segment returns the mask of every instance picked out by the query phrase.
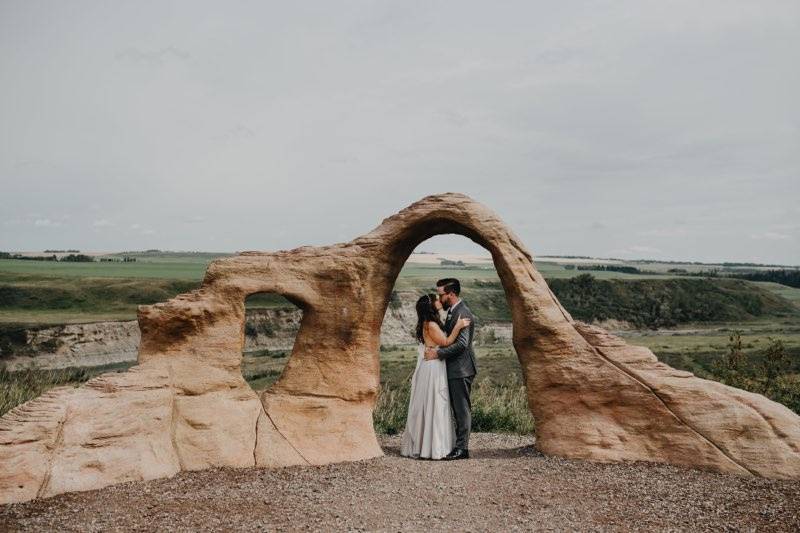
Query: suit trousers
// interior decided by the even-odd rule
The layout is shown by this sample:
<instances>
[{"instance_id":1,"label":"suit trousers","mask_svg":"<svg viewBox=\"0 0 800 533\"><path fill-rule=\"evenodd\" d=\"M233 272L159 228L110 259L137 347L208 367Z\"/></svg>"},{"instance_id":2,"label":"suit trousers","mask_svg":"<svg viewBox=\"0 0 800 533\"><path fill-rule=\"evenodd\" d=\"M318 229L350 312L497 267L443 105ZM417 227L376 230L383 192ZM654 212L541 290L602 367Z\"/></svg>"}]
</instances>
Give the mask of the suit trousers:
<instances>
[{"instance_id":1,"label":"suit trousers","mask_svg":"<svg viewBox=\"0 0 800 533\"><path fill-rule=\"evenodd\" d=\"M456 439L455 448L468 450L469 437L471 430L471 403L470 396L472 383L475 375L465 377L448 379L448 385L451 407L455 419L456 427Z\"/></svg>"}]
</instances>

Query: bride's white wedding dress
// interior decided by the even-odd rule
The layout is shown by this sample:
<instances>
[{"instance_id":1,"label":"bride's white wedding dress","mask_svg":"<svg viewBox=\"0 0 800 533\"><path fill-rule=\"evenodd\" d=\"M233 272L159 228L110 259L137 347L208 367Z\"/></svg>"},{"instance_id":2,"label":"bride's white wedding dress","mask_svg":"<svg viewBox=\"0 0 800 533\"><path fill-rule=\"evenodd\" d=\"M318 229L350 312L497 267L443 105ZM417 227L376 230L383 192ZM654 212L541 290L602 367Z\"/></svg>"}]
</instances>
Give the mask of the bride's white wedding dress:
<instances>
[{"instance_id":1,"label":"bride's white wedding dress","mask_svg":"<svg viewBox=\"0 0 800 533\"><path fill-rule=\"evenodd\" d=\"M400 452L402 456L421 458L440 459L450 453L455 441L455 434L452 422L445 360L424 360L424 345L419 343L417 364L412 378L408 413L405 429L402 436Z\"/></svg>"}]
</instances>

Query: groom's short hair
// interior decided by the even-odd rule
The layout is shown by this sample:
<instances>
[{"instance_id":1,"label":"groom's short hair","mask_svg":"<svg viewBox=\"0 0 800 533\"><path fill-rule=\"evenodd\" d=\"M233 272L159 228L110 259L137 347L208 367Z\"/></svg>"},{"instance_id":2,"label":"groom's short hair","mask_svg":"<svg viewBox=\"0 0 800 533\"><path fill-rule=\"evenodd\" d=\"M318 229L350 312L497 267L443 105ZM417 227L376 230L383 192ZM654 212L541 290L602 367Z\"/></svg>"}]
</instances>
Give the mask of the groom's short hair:
<instances>
[{"instance_id":1,"label":"groom's short hair","mask_svg":"<svg viewBox=\"0 0 800 533\"><path fill-rule=\"evenodd\" d=\"M458 279L452 278L445 278L437 281L436 284L437 287L443 287L444 293L455 293L457 296L460 295L460 283Z\"/></svg>"}]
</instances>

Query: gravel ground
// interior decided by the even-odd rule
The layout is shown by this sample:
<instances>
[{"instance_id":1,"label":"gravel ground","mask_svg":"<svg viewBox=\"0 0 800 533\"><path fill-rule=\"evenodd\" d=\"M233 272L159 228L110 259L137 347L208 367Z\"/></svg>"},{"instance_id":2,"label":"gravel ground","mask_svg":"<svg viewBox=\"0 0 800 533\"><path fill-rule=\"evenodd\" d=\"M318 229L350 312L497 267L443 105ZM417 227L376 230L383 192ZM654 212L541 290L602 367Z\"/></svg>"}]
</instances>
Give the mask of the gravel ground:
<instances>
[{"instance_id":1,"label":"gravel ground","mask_svg":"<svg viewBox=\"0 0 800 533\"><path fill-rule=\"evenodd\" d=\"M473 433L471 460L450 462L411 460L398 456L398 437L383 437L386 458L320 467L293 467L275 470L226 468L181 474L169 479L126 483L96 491L67 494L40 501L0 506L0 531L37 530L82 531L185 531L208 530L279 531L299 530L388 531L456 530L465 531L532 530L631 530L800 531L800 482L737 477L645 463L601 464L541 456L532 446L532 437Z\"/></svg>"}]
</instances>

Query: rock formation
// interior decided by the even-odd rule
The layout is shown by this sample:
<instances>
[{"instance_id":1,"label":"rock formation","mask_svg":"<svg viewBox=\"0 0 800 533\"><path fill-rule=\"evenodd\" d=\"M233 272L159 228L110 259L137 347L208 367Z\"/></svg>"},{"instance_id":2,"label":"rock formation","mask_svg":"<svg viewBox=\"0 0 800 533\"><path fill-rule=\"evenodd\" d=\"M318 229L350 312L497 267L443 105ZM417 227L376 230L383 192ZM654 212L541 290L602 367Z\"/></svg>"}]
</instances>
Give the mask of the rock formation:
<instances>
[{"instance_id":1,"label":"rock formation","mask_svg":"<svg viewBox=\"0 0 800 533\"><path fill-rule=\"evenodd\" d=\"M800 418L784 406L757 395L699 378L661 363L648 349L629 345L601 329L574 321L552 294L522 243L491 210L461 194L429 196L385 220L377 229L348 243L275 252L247 252L210 263L200 289L139 310L141 337L137 366L125 373L103 375L78 388L58 388L15 409L0 419L0 502L20 501L71 491L93 489L119 482L168 476L180 471L222 466L274 466L329 463L381 456L371 417L379 386L379 344L381 324L394 282L408 256L418 244L437 234L454 233L468 237L490 251L512 310L514 346L521 364L536 428L537 447L544 453L600 461L638 460L664 462L738 474L800 479ZM240 369L244 336L244 299L255 292L274 292L286 297L303 311L301 326L285 370L275 385L258 397L243 380Z\"/></svg>"}]
</instances>

